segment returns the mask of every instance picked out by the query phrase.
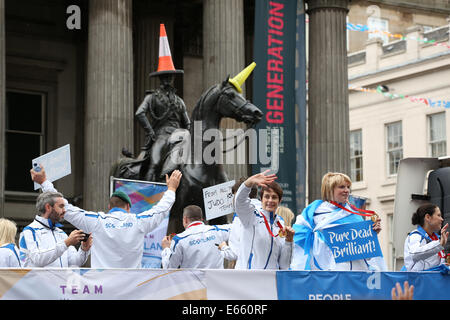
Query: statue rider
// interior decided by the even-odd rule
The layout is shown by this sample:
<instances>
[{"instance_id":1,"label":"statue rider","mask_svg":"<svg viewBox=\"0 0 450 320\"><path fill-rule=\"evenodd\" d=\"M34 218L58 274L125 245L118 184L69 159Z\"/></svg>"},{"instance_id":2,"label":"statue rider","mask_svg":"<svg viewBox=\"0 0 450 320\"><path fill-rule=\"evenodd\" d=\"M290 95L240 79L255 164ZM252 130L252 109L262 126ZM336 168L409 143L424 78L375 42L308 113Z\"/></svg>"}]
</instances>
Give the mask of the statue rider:
<instances>
[{"instance_id":1,"label":"statue rider","mask_svg":"<svg viewBox=\"0 0 450 320\"><path fill-rule=\"evenodd\" d=\"M153 91L148 92L135 114L136 117L145 132L145 144L142 149L146 154L144 158L145 160L141 166L139 176L141 180L152 181L159 181L164 162L166 158L171 150L171 145L168 143L170 135L177 129L190 129L190 120L184 102L176 93L173 83L175 74L182 74L184 70L175 70L172 60L164 26L162 23L160 29L160 38L159 63L157 71L150 74L149 77L158 76L160 80L160 87ZM164 173L169 172L177 168L165 168ZM146 117L149 116L150 120Z\"/></svg>"}]
</instances>

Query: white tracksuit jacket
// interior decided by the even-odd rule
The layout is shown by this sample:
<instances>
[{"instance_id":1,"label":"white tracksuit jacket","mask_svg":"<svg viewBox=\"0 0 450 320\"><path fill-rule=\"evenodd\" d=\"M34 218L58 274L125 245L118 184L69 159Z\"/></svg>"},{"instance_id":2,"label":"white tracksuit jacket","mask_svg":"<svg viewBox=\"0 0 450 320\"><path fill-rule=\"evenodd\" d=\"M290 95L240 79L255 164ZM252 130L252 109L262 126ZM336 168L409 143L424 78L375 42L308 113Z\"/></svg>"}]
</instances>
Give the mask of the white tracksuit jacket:
<instances>
[{"instance_id":1,"label":"white tracksuit jacket","mask_svg":"<svg viewBox=\"0 0 450 320\"><path fill-rule=\"evenodd\" d=\"M224 241L228 241L230 232L231 224L219 225L206 225L200 221L195 221L188 225L185 231L177 235L172 239L170 248L165 248L162 252L162 264L163 268L192 268L215 269L223 269L224 258L217 245Z\"/></svg>"},{"instance_id":2,"label":"white tracksuit jacket","mask_svg":"<svg viewBox=\"0 0 450 320\"><path fill-rule=\"evenodd\" d=\"M38 267L55 268L78 267L85 263L89 255L90 251L84 251L79 247L78 252L74 246L67 247L64 240L68 238L67 234L59 228L61 224L53 225L50 219L46 219L39 216L35 216L35 220L24 228L20 235L19 243L20 249L20 257L23 267Z\"/></svg>"},{"instance_id":3,"label":"white tracksuit jacket","mask_svg":"<svg viewBox=\"0 0 450 320\"><path fill-rule=\"evenodd\" d=\"M238 257L238 261L236 265L236 269L289 269L293 245L293 242L286 242L285 239L278 236L274 238L269 234L262 215L263 213L266 218L272 233L276 236L280 230L277 224L277 221L284 225L282 218L272 213L262 209L256 210L249 197L251 189L242 184L236 193L235 198L235 206L236 212L242 224L240 240L240 247Z\"/></svg>"},{"instance_id":4,"label":"white tracksuit jacket","mask_svg":"<svg viewBox=\"0 0 450 320\"><path fill-rule=\"evenodd\" d=\"M439 240L432 240L427 236L425 234L423 228L420 233L417 228L407 236L404 246L404 263L407 271L423 271L430 268L439 266L441 264L445 263L445 259L439 256L439 252L444 249Z\"/></svg>"},{"instance_id":5,"label":"white tracksuit jacket","mask_svg":"<svg viewBox=\"0 0 450 320\"><path fill-rule=\"evenodd\" d=\"M20 257L19 259L20 254L19 250L14 243L10 243L4 245L0 247L0 268L20 268L21 266Z\"/></svg>"},{"instance_id":6,"label":"white tracksuit jacket","mask_svg":"<svg viewBox=\"0 0 450 320\"><path fill-rule=\"evenodd\" d=\"M91 268L140 268L143 254L144 236L155 228L169 215L171 207L175 201L175 192L167 190L157 205L148 210L138 214L128 213L124 210L119 208L113 208L107 213L86 211L70 204L65 199L66 207L65 219L76 227L88 233L92 233L93 238L91 264ZM42 185L42 191L56 191L51 182L45 181Z\"/></svg>"},{"instance_id":7,"label":"white tracksuit jacket","mask_svg":"<svg viewBox=\"0 0 450 320\"><path fill-rule=\"evenodd\" d=\"M232 221L229 239L228 241L228 245L223 247L222 250L225 259L231 261L236 260L236 268L241 269L246 269L245 266L247 261L243 261L246 259L239 259L240 242L240 238L242 233L242 225L240 220L236 213L235 213ZM261 210L261 200L254 198L250 199L250 200L257 210ZM278 218L282 219L281 216Z\"/></svg>"}]
</instances>

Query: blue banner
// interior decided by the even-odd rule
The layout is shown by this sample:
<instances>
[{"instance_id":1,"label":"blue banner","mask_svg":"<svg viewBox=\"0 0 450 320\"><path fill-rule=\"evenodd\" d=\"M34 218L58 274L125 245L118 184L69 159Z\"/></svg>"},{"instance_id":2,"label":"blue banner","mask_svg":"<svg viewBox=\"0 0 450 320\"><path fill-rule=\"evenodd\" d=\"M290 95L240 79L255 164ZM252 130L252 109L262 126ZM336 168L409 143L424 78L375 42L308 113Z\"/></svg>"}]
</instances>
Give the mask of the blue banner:
<instances>
[{"instance_id":1,"label":"blue banner","mask_svg":"<svg viewBox=\"0 0 450 320\"><path fill-rule=\"evenodd\" d=\"M324 240L332 251L336 263L371 258L377 256L382 256L382 252L378 240L377 233L372 229L373 222L370 220L361 222L342 224L334 227L323 229L322 232Z\"/></svg>"},{"instance_id":2,"label":"blue banner","mask_svg":"<svg viewBox=\"0 0 450 320\"><path fill-rule=\"evenodd\" d=\"M402 288L405 281L414 286L414 300L450 300L450 275L446 275L439 272L369 272L347 271L278 271L276 275L277 283L278 300L391 300L391 291L397 282L401 284Z\"/></svg>"}]
</instances>

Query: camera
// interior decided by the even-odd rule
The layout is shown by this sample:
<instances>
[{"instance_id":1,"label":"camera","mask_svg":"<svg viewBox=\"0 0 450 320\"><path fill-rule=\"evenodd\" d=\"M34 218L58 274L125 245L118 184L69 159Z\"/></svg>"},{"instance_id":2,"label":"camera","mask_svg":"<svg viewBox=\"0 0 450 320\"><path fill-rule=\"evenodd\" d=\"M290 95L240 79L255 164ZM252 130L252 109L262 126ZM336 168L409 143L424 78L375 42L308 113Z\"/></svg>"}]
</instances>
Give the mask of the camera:
<instances>
[{"instance_id":1,"label":"camera","mask_svg":"<svg viewBox=\"0 0 450 320\"><path fill-rule=\"evenodd\" d=\"M84 236L84 238L80 241L83 242L87 241L90 235L89 233L82 232Z\"/></svg>"}]
</instances>

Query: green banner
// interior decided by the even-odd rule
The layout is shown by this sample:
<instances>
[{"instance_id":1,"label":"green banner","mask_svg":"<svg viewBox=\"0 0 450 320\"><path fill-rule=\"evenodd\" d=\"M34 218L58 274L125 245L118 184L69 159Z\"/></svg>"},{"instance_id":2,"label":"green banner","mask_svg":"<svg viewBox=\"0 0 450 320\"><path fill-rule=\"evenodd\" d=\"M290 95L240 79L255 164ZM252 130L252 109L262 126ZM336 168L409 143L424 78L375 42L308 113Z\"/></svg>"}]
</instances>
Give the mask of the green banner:
<instances>
[{"instance_id":1,"label":"green banner","mask_svg":"<svg viewBox=\"0 0 450 320\"><path fill-rule=\"evenodd\" d=\"M306 121L305 112L305 71L304 12L297 12L297 2L303 9L303 2L294 0L280 0L276 1L258 0L255 4L255 27L254 60L257 66L254 71L253 80L253 103L260 108L264 115L263 119L257 126L261 136L261 131L265 131L267 139L265 144L260 142L259 149L266 147L267 157L260 157L257 164L252 165L253 174L269 169L278 175L277 181L283 188L283 193L282 205L289 207L296 215L298 209L303 208L305 200L304 190L305 180L305 125ZM296 67L296 49L299 57Z\"/></svg>"}]
</instances>

